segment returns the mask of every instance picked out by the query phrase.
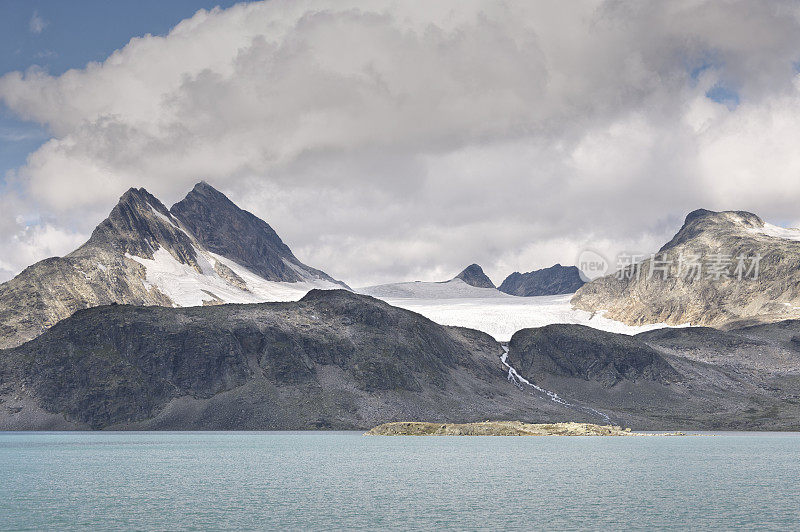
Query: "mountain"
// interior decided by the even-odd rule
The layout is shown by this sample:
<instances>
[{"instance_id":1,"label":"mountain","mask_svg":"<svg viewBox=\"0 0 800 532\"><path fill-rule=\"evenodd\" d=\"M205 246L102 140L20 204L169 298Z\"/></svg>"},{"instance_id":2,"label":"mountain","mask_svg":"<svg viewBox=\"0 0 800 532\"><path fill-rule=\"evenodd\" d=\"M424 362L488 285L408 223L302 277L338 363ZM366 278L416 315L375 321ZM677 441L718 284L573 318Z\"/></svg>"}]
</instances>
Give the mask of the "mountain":
<instances>
[{"instance_id":1,"label":"mountain","mask_svg":"<svg viewBox=\"0 0 800 532\"><path fill-rule=\"evenodd\" d=\"M782 228L766 223L754 214L742 211L715 212L701 209L690 213L678 233L653 256L635 264L627 265L615 274L592 281L579 289L571 301L576 308L594 312L604 312L606 317L634 325L653 323L707 325L725 328L800 317L800 230Z\"/></svg>"},{"instance_id":2,"label":"mountain","mask_svg":"<svg viewBox=\"0 0 800 532\"><path fill-rule=\"evenodd\" d=\"M79 309L114 303L138 305L187 306L239 302L297 300L312 288L339 288L345 286L322 272L302 264L266 223L238 208L223 195L205 183L200 183L171 211L144 189L130 189L123 195L106 220L100 223L84 245L64 257L48 258L27 268L16 277L0 286L0 347L14 346L32 338Z\"/></svg>"},{"instance_id":3,"label":"mountain","mask_svg":"<svg viewBox=\"0 0 800 532\"><path fill-rule=\"evenodd\" d=\"M498 289L503 292L513 295L526 297L537 296L567 294L576 292L584 283L578 268L574 266L564 266L557 264L551 267L526 273L513 272L503 281Z\"/></svg>"},{"instance_id":4,"label":"mountain","mask_svg":"<svg viewBox=\"0 0 800 532\"><path fill-rule=\"evenodd\" d=\"M571 417L563 406L520 390L506 379L500 360L501 346L487 335L476 331L441 326L419 315L343 290L312 290L299 302L176 308L111 305L79 311L24 345L0 352L0 429L275 429L364 429L390 420L483 420L488 418L553 420Z\"/></svg>"},{"instance_id":5,"label":"mountain","mask_svg":"<svg viewBox=\"0 0 800 532\"><path fill-rule=\"evenodd\" d=\"M596 382L607 388L626 380L630 381L645 380L663 384L680 381L681 377L669 363L654 349L631 336L604 332L580 325L550 325L541 328L523 330L514 335L509 345L509 357L522 374L539 376L544 373Z\"/></svg>"},{"instance_id":6,"label":"mountain","mask_svg":"<svg viewBox=\"0 0 800 532\"><path fill-rule=\"evenodd\" d=\"M511 338L507 361L520 377L534 384L557 401L576 409L599 412L616 424L644 429L745 430L797 430L800 426L800 340L800 321L792 320L780 323L725 331L702 327L661 329L630 336L605 332L577 325L556 325L519 331Z\"/></svg>"},{"instance_id":7,"label":"mountain","mask_svg":"<svg viewBox=\"0 0 800 532\"><path fill-rule=\"evenodd\" d=\"M239 208L223 194L204 182L199 182L186 197L171 208L170 212L206 251L223 256L268 281L285 282L300 282L312 279L318 279L345 286L323 272L309 267L299 261L271 227L267 223L250 213Z\"/></svg>"},{"instance_id":8,"label":"mountain","mask_svg":"<svg viewBox=\"0 0 800 532\"><path fill-rule=\"evenodd\" d=\"M459 279L471 286L481 288L496 288L494 284L484 272L480 266L476 264L471 264L455 277L454 279Z\"/></svg>"},{"instance_id":9,"label":"mountain","mask_svg":"<svg viewBox=\"0 0 800 532\"><path fill-rule=\"evenodd\" d=\"M478 330L441 326L417 314L344 290L313 290L297 302L288 302L179 308L112 305L80 310L22 346L0 351L0 430L85 429L195 430L364 429L390 421L473 422L489 419L534 422L572 421L620 424L638 429L734 429L797 430L800 426L800 320L727 331L705 328L667 329L629 337L575 325L555 325L518 331L506 348Z\"/></svg>"}]
</instances>

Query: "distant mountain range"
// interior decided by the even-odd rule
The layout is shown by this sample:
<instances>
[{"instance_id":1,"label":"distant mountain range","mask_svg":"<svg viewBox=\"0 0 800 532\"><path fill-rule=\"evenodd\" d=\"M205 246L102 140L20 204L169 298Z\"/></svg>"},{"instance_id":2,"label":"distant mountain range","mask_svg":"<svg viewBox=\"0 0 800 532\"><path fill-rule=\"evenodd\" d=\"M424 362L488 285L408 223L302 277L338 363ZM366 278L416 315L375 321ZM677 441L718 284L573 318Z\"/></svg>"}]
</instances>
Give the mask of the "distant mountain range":
<instances>
[{"instance_id":1,"label":"distant mountain range","mask_svg":"<svg viewBox=\"0 0 800 532\"><path fill-rule=\"evenodd\" d=\"M169 210L145 189L130 189L123 195L106 220L100 223L85 244L67 256L46 259L29 267L13 279L0 285L0 347L14 346L35 337L51 326L80 309L111 303L142 305L187 306L300 299L311 288L339 288L347 286L321 271L307 266L298 260L267 223L239 208L221 193L206 183L199 183L186 197Z\"/></svg>"},{"instance_id":2,"label":"distant mountain range","mask_svg":"<svg viewBox=\"0 0 800 532\"><path fill-rule=\"evenodd\" d=\"M516 272L507 277L498 289L478 264L471 264L450 280L439 282L426 282L420 281L395 283L365 287L358 290L359 292L381 298L473 298L504 297L502 293L522 297L568 294L574 293L583 284L577 267L565 267L557 264L552 267L523 274Z\"/></svg>"},{"instance_id":3,"label":"distant mountain range","mask_svg":"<svg viewBox=\"0 0 800 532\"><path fill-rule=\"evenodd\" d=\"M656 255L626 266L619 272L593 281L580 288L571 301L578 308L592 312L603 311L606 317L634 325L658 323L704 325L727 328L800 317L800 230L782 228L766 223L754 214L742 211L715 212L701 209L690 213L679 231Z\"/></svg>"}]
</instances>

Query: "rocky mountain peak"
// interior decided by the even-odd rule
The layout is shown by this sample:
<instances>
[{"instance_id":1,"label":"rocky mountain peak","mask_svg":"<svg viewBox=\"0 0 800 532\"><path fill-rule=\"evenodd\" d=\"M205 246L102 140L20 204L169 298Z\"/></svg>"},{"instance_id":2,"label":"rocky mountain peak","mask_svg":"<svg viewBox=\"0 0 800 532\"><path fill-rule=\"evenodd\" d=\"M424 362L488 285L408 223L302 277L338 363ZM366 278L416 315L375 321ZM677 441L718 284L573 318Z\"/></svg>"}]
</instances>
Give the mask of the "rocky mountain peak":
<instances>
[{"instance_id":1,"label":"rocky mountain peak","mask_svg":"<svg viewBox=\"0 0 800 532\"><path fill-rule=\"evenodd\" d=\"M728 327L741 323L771 321L797 317L800 304L800 230L785 228L766 223L755 214L744 211L714 211L700 209L690 213L679 231L656 254L625 270L595 280L580 289L571 302L578 308L589 311L603 310L609 318L636 324L655 323L705 325ZM695 266L685 268L687 261Z\"/></svg>"},{"instance_id":2,"label":"rocky mountain peak","mask_svg":"<svg viewBox=\"0 0 800 532\"><path fill-rule=\"evenodd\" d=\"M144 188L130 188L122 195L115 206L109 214L109 219L118 224L128 222L135 217L155 211L164 216L170 217L168 210L161 201L150 193Z\"/></svg>"},{"instance_id":3,"label":"rocky mountain peak","mask_svg":"<svg viewBox=\"0 0 800 532\"><path fill-rule=\"evenodd\" d=\"M763 227L764 223L762 219L757 215L747 211L714 211L701 208L688 213L685 219L683 227L702 220L709 223L728 224L733 224L757 227Z\"/></svg>"},{"instance_id":4,"label":"rocky mountain peak","mask_svg":"<svg viewBox=\"0 0 800 532\"><path fill-rule=\"evenodd\" d=\"M170 212L197 240L208 251L224 256L269 281L292 282L314 279L321 279L343 285L322 272L309 267L298 260L269 224L247 211L240 208L222 193L207 183L199 182L186 197L171 208Z\"/></svg>"},{"instance_id":5,"label":"rocky mountain peak","mask_svg":"<svg viewBox=\"0 0 800 532\"><path fill-rule=\"evenodd\" d=\"M661 252L665 251L705 233L710 234L751 229L759 229L765 226L764 221L755 214L745 211L713 211L705 209L698 209L689 213L686 217L683 225L673 238L658 251Z\"/></svg>"},{"instance_id":6,"label":"rocky mountain peak","mask_svg":"<svg viewBox=\"0 0 800 532\"><path fill-rule=\"evenodd\" d=\"M213 207L229 209L238 208L227 196L209 184L205 181L199 181L192 189L182 202L191 201L205 204L208 207Z\"/></svg>"},{"instance_id":7,"label":"rocky mountain peak","mask_svg":"<svg viewBox=\"0 0 800 532\"><path fill-rule=\"evenodd\" d=\"M454 279L459 279L472 286L482 288L495 288L495 286L478 264L471 264L455 277Z\"/></svg>"},{"instance_id":8,"label":"rocky mountain peak","mask_svg":"<svg viewBox=\"0 0 800 532\"><path fill-rule=\"evenodd\" d=\"M179 223L170 213L163 203L143 188L131 188L123 194L107 218L96 227L86 244L70 255L79 256L89 249L99 248L118 254L127 254L152 260L154 252L161 248L168 250L179 262L196 266L196 254L190 236L179 227Z\"/></svg>"}]
</instances>

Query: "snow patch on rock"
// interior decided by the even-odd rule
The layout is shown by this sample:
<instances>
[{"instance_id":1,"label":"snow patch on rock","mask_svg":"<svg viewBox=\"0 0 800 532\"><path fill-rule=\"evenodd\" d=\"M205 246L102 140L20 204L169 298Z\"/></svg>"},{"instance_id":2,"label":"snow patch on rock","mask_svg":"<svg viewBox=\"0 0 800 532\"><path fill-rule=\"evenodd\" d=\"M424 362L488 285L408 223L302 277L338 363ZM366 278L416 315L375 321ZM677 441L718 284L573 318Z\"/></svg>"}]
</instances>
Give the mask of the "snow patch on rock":
<instances>
[{"instance_id":1,"label":"snow patch on rock","mask_svg":"<svg viewBox=\"0 0 800 532\"><path fill-rule=\"evenodd\" d=\"M183 232L186 232L176 225L174 221L169 217L161 213L152 205L148 204L151 210L155 215L166 223L170 225L174 228Z\"/></svg>"},{"instance_id":2,"label":"snow patch on rock","mask_svg":"<svg viewBox=\"0 0 800 532\"><path fill-rule=\"evenodd\" d=\"M800 241L800 229L794 228L785 228L774 225L773 224L765 223L763 228L753 228L749 229L750 232L767 236L789 240Z\"/></svg>"},{"instance_id":3,"label":"snow patch on rock","mask_svg":"<svg viewBox=\"0 0 800 532\"><path fill-rule=\"evenodd\" d=\"M153 254L153 260L126 254L127 257L143 265L146 270L145 286L154 287L172 300L175 305L180 307L197 306L210 303L256 303L274 301L297 301L313 288L331 289L341 287L325 280L313 280L295 283L267 281L244 267L230 260L215 254L201 250L195 247L196 259L201 271L176 259L164 248L157 249ZM246 283L247 291L235 286L219 275L213 267L219 261L239 276Z\"/></svg>"}]
</instances>

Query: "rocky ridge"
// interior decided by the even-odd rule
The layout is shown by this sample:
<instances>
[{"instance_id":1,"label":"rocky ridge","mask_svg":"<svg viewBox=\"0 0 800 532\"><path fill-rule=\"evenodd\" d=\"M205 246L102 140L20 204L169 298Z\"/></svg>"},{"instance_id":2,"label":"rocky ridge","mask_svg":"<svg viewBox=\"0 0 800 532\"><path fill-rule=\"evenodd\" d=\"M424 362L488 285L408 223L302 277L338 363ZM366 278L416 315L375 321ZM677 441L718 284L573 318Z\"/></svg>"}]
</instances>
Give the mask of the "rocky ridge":
<instances>
[{"instance_id":1,"label":"rocky ridge","mask_svg":"<svg viewBox=\"0 0 800 532\"><path fill-rule=\"evenodd\" d=\"M786 229L768 224L752 213L741 211L716 212L700 209L689 214L679 232L652 257L626 267L619 272L592 281L578 290L572 300L574 307L593 312L604 312L606 317L632 325L655 323L705 325L728 328L800 317L800 230Z\"/></svg>"},{"instance_id":2,"label":"rocky ridge","mask_svg":"<svg viewBox=\"0 0 800 532\"><path fill-rule=\"evenodd\" d=\"M563 266L556 263L554 266L526 273L514 272L505 279L498 288L501 291L513 295L526 297L550 295L568 294L573 293L585 284L579 269L574 266Z\"/></svg>"},{"instance_id":3,"label":"rocky ridge","mask_svg":"<svg viewBox=\"0 0 800 532\"><path fill-rule=\"evenodd\" d=\"M726 331L703 327L662 329L631 336L615 334L575 325L556 325L518 331L509 343L507 361L520 382L522 378L550 393L554 401L603 413L618 424L658 430L675 429L718 430L734 429L755 430L794 430L800 427L800 343L794 340L800 333L800 319Z\"/></svg>"}]
</instances>

